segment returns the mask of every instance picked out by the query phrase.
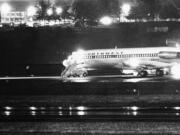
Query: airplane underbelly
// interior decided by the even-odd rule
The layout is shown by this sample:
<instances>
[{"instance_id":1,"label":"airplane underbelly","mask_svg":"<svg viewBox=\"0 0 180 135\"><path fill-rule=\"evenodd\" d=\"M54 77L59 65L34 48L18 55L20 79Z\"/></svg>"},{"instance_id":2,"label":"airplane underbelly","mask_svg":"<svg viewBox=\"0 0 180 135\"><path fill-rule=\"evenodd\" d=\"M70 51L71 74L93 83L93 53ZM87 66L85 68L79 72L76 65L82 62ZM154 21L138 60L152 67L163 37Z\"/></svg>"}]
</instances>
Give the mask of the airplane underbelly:
<instances>
[{"instance_id":1,"label":"airplane underbelly","mask_svg":"<svg viewBox=\"0 0 180 135\"><path fill-rule=\"evenodd\" d=\"M102 67L100 66L107 67L112 66L116 64L121 62L119 59L117 62L117 59L95 59L97 60L92 60L85 62L88 66L89 64L89 67Z\"/></svg>"}]
</instances>

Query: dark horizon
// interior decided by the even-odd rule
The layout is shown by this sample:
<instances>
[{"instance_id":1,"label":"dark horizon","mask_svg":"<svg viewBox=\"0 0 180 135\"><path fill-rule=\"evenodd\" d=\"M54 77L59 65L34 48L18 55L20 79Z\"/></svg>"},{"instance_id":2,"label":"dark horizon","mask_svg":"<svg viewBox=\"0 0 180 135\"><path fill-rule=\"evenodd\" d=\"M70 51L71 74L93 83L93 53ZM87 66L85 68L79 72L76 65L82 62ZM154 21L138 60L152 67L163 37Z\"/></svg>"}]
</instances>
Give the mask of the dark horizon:
<instances>
[{"instance_id":1,"label":"dark horizon","mask_svg":"<svg viewBox=\"0 0 180 135\"><path fill-rule=\"evenodd\" d=\"M13 11L26 11L28 7L32 5L36 5L37 4L39 0L0 0L0 5L3 3L7 3L11 5ZM74 0L49 0L53 3L54 2L58 3L70 1L70 2Z\"/></svg>"}]
</instances>

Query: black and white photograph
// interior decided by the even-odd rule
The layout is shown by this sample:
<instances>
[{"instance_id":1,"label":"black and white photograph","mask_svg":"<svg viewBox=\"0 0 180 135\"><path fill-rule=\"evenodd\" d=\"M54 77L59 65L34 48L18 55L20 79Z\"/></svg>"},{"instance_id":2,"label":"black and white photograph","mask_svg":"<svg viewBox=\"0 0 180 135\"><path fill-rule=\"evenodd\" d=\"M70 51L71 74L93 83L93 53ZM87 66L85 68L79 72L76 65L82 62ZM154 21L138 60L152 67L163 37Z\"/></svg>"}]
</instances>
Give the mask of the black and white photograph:
<instances>
[{"instance_id":1,"label":"black and white photograph","mask_svg":"<svg viewBox=\"0 0 180 135\"><path fill-rule=\"evenodd\" d=\"M146 135L151 134L153 135L180 134L180 0L0 0L0 135L107 135Z\"/></svg>"}]
</instances>

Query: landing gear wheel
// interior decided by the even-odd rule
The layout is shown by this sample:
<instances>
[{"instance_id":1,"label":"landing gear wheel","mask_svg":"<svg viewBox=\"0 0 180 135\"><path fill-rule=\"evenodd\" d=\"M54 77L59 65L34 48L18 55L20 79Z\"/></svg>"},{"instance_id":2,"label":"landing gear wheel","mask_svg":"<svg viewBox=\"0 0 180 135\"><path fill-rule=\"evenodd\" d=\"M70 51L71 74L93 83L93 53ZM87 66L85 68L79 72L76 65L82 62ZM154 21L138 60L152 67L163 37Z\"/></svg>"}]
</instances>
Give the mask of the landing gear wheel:
<instances>
[{"instance_id":1,"label":"landing gear wheel","mask_svg":"<svg viewBox=\"0 0 180 135\"><path fill-rule=\"evenodd\" d=\"M66 77L69 78L73 76L69 75Z\"/></svg>"},{"instance_id":2,"label":"landing gear wheel","mask_svg":"<svg viewBox=\"0 0 180 135\"><path fill-rule=\"evenodd\" d=\"M83 73L83 77L87 77L88 74L87 73Z\"/></svg>"},{"instance_id":3,"label":"landing gear wheel","mask_svg":"<svg viewBox=\"0 0 180 135\"><path fill-rule=\"evenodd\" d=\"M162 70L157 70L156 72L156 76L161 77L165 74L164 73Z\"/></svg>"},{"instance_id":4,"label":"landing gear wheel","mask_svg":"<svg viewBox=\"0 0 180 135\"><path fill-rule=\"evenodd\" d=\"M78 77L78 75L76 74L74 74L73 77Z\"/></svg>"},{"instance_id":5,"label":"landing gear wheel","mask_svg":"<svg viewBox=\"0 0 180 135\"><path fill-rule=\"evenodd\" d=\"M142 77L146 77L148 75L147 71L140 71L138 75L138 76Z\"/></svg>"}]
</instances>

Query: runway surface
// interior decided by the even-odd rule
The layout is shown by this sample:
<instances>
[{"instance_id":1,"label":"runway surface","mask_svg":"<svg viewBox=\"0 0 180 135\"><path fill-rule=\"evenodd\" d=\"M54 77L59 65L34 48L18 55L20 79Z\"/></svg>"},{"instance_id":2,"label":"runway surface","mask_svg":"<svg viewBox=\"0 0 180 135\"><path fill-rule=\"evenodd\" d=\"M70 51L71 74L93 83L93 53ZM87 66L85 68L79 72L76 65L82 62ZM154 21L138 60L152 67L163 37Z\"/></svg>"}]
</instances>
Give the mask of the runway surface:
<instances>
[{"instance_id":1,"label":"runway surface","mask_svg":"<svg viewBox=\"0 0 180 135\"><path fill-rule=\"evenodd\" d=\"M179 80L175 79L170 76L162 77L154 77L152 76L144 78L139 78L131 76L123 76L115 75L113 76L93 76L82 78L62 78L58 76L44 76L38 77L34 76L28 77L1 77L0 80L1 89L0 113L0 120L5 121L81 121L85 121L114 120L148 120L180 121L180 102L179 97L165 96L160 98L156 95L166 95L171 94L176 95L180 94ZM144 101L139 99L144 95L155 95L150 98L148 96L144 97ZM23 94L25 98L21 98Z\"/></svg>"},{"instance_id":2,"label":"runway surface","mask_svg":"<svg viewBox=\"0 0 180 135\"><path fill-rule=\"evenodd\" d=\"M47 134L103 134L145 134L152 133L150 134L163 133L179 133L180 125L179 127L180 117L180 86L179 79L175 79L170 76L160 77L154 77L152 76L144 78L138 78L131 76L123 76L116 75L112 76L93 76L82 78L62 78L59 76L40 76L18 77L0 77L0 134Z\"/></svg>"},{"instance_id":3,"label":"runway surface","mask_svg":"<svg viewBox=\"0 0 180 135\"><path fill-rule=\"evenodd\" d=\"M0 84L1 88L0 93L1 95L6 94L11 94L9 95L18 94L44 94L42 95L48 94L48 95L52 94L57 95L55 94L72 95L77 95L81 94L86 95L95 95L114 94L112 95L119 94L133 95L146 94L176 94L180 93L180 79L174 78L171 76L157 77L151 76L144 78L130 76L110 75L102 76L91 76L83 78L63 78L59 76L36 76L14 77L0 77Z\"/></svg>"},{"instance_id":4,"label":"runway surface","mask_svg":"<svg viewBox=\"0 0 180 135\"><path fill-rule=\"evenodd\" d=\"M10 80L58 80L64 82L76 82L80 83L87 82L159 82L172 81L176 81L180 80L180 78L174 78L170 75L162 77L149 76L147 77L141 78L143 77L137 77L130 75L104 75L100 76L95 76L81 77L63 78L60 76L28 76L20 77L22 76L16 77L7 77L9 76L4 77L0 77L0 81L3 80L7 81Z\"/></svg>"}]
</instances>

